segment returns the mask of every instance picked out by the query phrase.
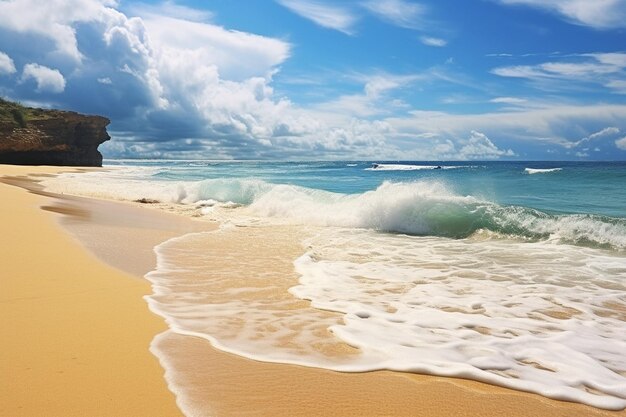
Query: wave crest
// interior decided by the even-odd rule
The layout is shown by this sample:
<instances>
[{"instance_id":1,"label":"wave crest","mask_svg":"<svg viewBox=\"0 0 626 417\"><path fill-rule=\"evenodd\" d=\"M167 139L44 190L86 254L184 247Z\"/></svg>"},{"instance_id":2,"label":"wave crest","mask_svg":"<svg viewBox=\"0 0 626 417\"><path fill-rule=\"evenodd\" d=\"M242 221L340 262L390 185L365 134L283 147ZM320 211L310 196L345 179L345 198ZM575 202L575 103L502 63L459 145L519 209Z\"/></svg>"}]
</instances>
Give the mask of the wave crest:
<instances>
[{"instance_id":1,"label":"wave crest","mask_svg":"<svg viewBox=\"0 0 626 417\"><path fill-rule=\"evenodd\" d=\"M558 215L545 213L531 208L515 206L504 206L470 196L459 195L443 182L431 179L411 182L384 182L377 189L359 194L342 194L291 185L269 183L255 179L209 179L196 182L147 181L137 180L95 181L88 173L71 177L72 181L45 182L48 191L127 200L147 198L169 203L195 204L199 201L214 200L231 206L246 205L255 215L289 219L305 224L371 229L375 231L456 238L466 238L482 230L509 237L536 240L543 240L624 250L626 246L626 219L587 214Z\"/></svg>"},{"instance_id":2,"label":"wave crest","mask_svg":"<svg viewBox=\"0 0 626 417\"><path fill-rule=\"evenodd\" d=\"M525 172L530 175L544 173L548 173L557 172L562 170L562 168L539 169L527 168L525 168Z\"/></svg>"},{"instance_id":3,"label":"wave crest","mask_svg":"<svg viewBox=\"0 0 626 417\"><path fill-rule=\"evenodd\" d=\"M372 229L385 232L402 233L413 235L430 235L464 239L481 230L486 230L511 237L535 240L553 240L565 243L626 249L626 220L594 215L553 215L529 208L514 206L503 206L469 196L461 196L454 193L443 183L431 181L419 181L408 183L396 183L386 182L376 189L362 194L346 195L283 185L274 186L251 204L250 208L257 214L269 217L291 218L306 223L322 225Z\"/></svg>"}]
</instances>

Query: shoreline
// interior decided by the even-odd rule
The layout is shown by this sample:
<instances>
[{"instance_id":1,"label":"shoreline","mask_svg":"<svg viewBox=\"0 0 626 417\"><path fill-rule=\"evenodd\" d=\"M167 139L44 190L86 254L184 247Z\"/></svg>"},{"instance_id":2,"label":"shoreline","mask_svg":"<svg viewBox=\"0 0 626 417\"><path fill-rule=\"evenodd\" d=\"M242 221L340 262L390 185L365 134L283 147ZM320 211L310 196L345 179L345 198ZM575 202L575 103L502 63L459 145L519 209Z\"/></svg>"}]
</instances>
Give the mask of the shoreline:
<instances>
[{"instance_id":1,"label":"shoreline","mask_svg":"<svg viewBox=\"0 0 626 417\"><path fill-rule=\"evenodd\" d=\"M97 259L58 225L59 214L42 209L58 200L1 182L0 189L3 203L0 208L3 234L0 243L3 272L0 284L0 330L4 336L0 356L0 373L11 378L0 387L0 416L94 416L133 415L172 416L181 415L174 398L162 377L163 371L148 349L153 336L167 326L147 310L141 297L151 291L148 284ZM1 165L0 172L1 177L22 177L30 174L49 175L73 169L53 167L20 167Z\"/></svg>"},{"instance_id":2,"label":"shoreline","mask_svg":"<svg viewBox=\"0 0 626 417\"><path fill-rule=\"evenodd\" d=\"M609 416L626 415L625 411L613 412L578 404L555 401L539 396L466 380L382 371L363 373L341 373L315 368L259 362L219 351L203 339L178 335L166 330L157 337L156 351L163 346L179 353L167 367L167 375L185 379L185 384L202 388L201 397L217 415L412 415L436 416L463 415L560 416ZM63 214L61 224L77 238L82 248L60 230L50 230L51 239L73 249L87 258L87 249L109 264L140 276L150 265L151 259L149 254L157 242L169 233L172 237L186 232L170 224L180 220L187 225L193 220L170 214L164 225L137 224L137 219L158 217L164 213L124 203L65 196L50 205L49 197L29 195L13 201L13 197L26 191L15 188L0 184L0 188L13 207L1 216L13 216L18 206L24 211L23 221L36 218L43 223L53 223L58 217L54 212ZM146 333L152 332L151 338L167 328L163 320L150 312L141 296L150 292L148 282L139 280L91 258L85 271L105 270L103 281L125 281L114 297L132 300L133 314L140 314L151 326L141 324L139 319L130 320L129 311L98 311L90 313L106 317L110 313L119 314L126 330L133 333L141 326L142 332L133 340L148 338ZM25 278L31 281L29 291L43 291L29 269L32 265L19 264ZM162 376L163 369L151 369L144 383L165 386ZM172 403L172 396L165 388L166 395L160 391L151 392L150 401ZM51 174L65 169L23 167L22 175L30 171ZM162 413L135 413L131 415L169 415L166 407L157 406ZM68 380L65 391L75 389L79 380ZM31 231L22 242L27 244L27 238L37 239L40 230ZM71 339L80 339L79 334L65 333L64 337L71 345ZM90 315L79 318L88 329ZM1 361L3 370L16 357ZM39 323L23 319L22 324L35 326ZM140 238L130 242L129 237L138 234L137 228L141 233ZM135 399L140 397L137 392L125 393ZM0 175L5 175L6 166L0 166ZM156 362L145 346L145 355ZM45 203L47 213L36 206ZM64 408L62 415L74 415ZM94 412L89 415L117 415ZM84 385L95 382L86 377ZM24 347L17 339L15 348ZM110 364L97 363L103 369ZM22 369L17 375L27 377ZM120 370L124 376L128 368ZM98 379L99 375L91 375L92 379ZM22 206L31 207L27 212ZM47 358L35 358L45 362ZM121 250L111 251L115 247Z\"/></svg>"}]
</instances>

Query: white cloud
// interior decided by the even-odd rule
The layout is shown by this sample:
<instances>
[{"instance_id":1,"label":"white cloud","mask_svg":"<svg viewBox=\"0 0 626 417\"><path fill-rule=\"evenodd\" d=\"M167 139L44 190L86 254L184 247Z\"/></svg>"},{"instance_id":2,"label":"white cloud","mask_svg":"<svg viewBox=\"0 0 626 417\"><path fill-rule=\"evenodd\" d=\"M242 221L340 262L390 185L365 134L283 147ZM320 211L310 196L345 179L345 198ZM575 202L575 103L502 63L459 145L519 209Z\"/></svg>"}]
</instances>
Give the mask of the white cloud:
<instances>
[{"instance_id":1,"label":"white cloud","mask_svg":"<svg viewBox=\"0 0 626 417\"><path fill-rule=\"evenodd\" d=\"M606 127L587 136L577 141L564 144L567 148L577 147L586 142L607 137L614 136L620 133L620 129L616 127Z\"/></svg>"},{"instance_id":2,"label":"white cloud","mask_svg":"<svg viewBox=\"0 0 626 417\"><path fill-rule=\"evenodd\" d=\"M4 75L16 73L16 69L13 60L6 54L0 51L0 75Z\"/></svg>"},{"instance_id":3,"label":"white cloud","mask_svg":"<svg viewBox=\"0 0 626 417\"><path fill-rule=\"evenodd\" d=\"M542 9L559 14L567 20L577 24L592 27L598 29L626 28L626 0L496 0L503 4L510 5L524 5Z\"/></svg>"},{"instance_id":4,"label":"white cloud","mask_svg":"<svg viewBox=\"0 0 626 417\"><path fill-rule=\"evenodd\" d=\"M605 86L613 91L614 93L619 94L626 94L626 80L611 80L606 83Z\"/></svg>"},{"instance_id":5,"label":"white cloud","mask_svg":"<svg viewBox=\"0 0 626 417\"><path fill-rule=\"evenodd\" d=\"M503 104L510 104L514 105L517 104L522 104L527 102L527 100L525 99L514 97L497 97L490 100L488 100L492 103Z\"/></svg>"},{"instance_id":6,"label":"white cloud","mask_svg":"<svg viewBox=\"0 0 626 417\"><path fill-rule=\"evenodd\" d=\"M0 1L0 27L20 33L33 33L48 39L54 43L57 53L70 57L76 61L80 61L82 56L78 49L78 45L76 37L75 24L93 22L97 20L120 18L119 13L108 7L116 4L115 0L68 0L62 1L18 0Z\"/></svg>"},{"instance_id":7,"label":"white cloud","mask_svg":"<svg viewBox=\"0 0 626 417\"><path fill-rule=\"evenodd\" d=\"M591 57L594 61L574 62L548 62L531 66L525 65L501 67L496 68L491 72L497 75L505 77L532 78L565 78L574 79L589 78L602 75L619 73L626 68L626 62L622 62L626 57L626 53L614 53L610 55L614 58L609 62L604 56L596 54L585 54L584 57Z\"/></svg>"},{"instance_id":8,"label":"white cloud","mask_svg":"<svg viewBox=\"0 0 626 417\"><path fill-rule=\"evenodd\" d=\"M38 92L45 92L60 93L64 91L66 82L62 74L56 69L52 69L45 66L34 63L26 64L22 73L21 81L24 82L30 79L35 80Z\"/></svg>"},{"instance_id":9,"label":"white cloud","mask_svg":"<svg viewBox=\"0 0 626 417\"><path fill-rule=\"evenodd\" d=\"M423 36L420 39L422 43L428 46L439 47L444 47L447 45L447 41L443 39L433 37Z\"/></svg>"},{"instance_id":10,"label":"white cloud","mask_svg":"<svg viewBox=\"0 0 626 417\"><path fill-rule=\"evenodd\" d=\"M157 60L172 60L185 61L180 63L170 62L162 62L168 66L183 65L191 68L193 64L201 67L214 66L219 69L220 77L233 80L243 80L252 76L263 76L267 75L288 58L290 53L290 45L284 41L243 32L227 30L219 26L150 14L142 19L143 24L147 30L152 46L157 49Z\"/></svg>"},{"instance_id":11,"label":"white cloud","mask_svg":"<svg viewBox=\"0 0 626 417\"><path fill-rule=\"evenodd\" d=\"M344 95L332 100L320 103L315 106L317 110L325 112L332 112L353 117L369 117L389 114L391 109L405 106L405 104L401 101L388 97L388 93L401 87L405 87L418 80L424 79L424 75L419 74L411 75L397 75L382 73L370 75L357 75L353 78L359 82L363 83L363 92L358 94Z\"/></svg>"},{"instance_id":12,"label":"white cloud","mask_svg":"<svg viewBox=\"0 0 626 417\"><path fill-rule=\"evenodd\" d=\"M165 6L137 8L133 17L120 13L113 3L85 0L87 11L71 18L61 13L51 13L43 27L69 27L66 38L40 31L20 16L0 20L3 32L18 39L24 33L57 51L50 55L24 48L10 53L16 62L38 62L40 71L31 68L27 79L56 79L56 83L41 84L40 91L58 88L66 82L60 72L68 76L65 94L55 97L55 103L87 112L104 114L112 118L111 132L115 139L104 146L106 156L246 158L269 158L294 157L418 159L499 158L511 156L515 141L556 145L565 149L581 137L589 137L607 125L626 131L626 106L595 105L577 106L554 103L550 105L516 106L516 110L479 114L450 114L442 112L409 111L402 94L409 86L417 90L436 80L467 85L471 83L450 78L439 68L419 74L348 74L349 80L363 89L358 92L334 98L324 98L325 102L300 106L273 91L273 80L283 63L289 59L291 46L283 40L230 30L211 23L209 15L189 9L177 9L174 16L164 14ZM621 54L590 54L577 58L602 66L621 66ZM33 9L34 20L44 22L44 14L56 8L62 9L75 0L48 0L42 10ZM6 76L1 87L16 97L29 85L11 86ZM505 104L521 104L513 98L501 97L493 100ZM0 9L15 2L0 1ZM607 83L612 80L603 75L599 82ZM597 141L613 139L607 135ZM488 137L497 138L495 145Z\"/></svg>"},{"instance_id":13,"label":"white cloud","mask_svg":"<svg viewBox=\"0 0 626 417\"><path fill-rule=\"evenodd\" d=\"M459 159L480 160L497 159L503 156L511 157L516 155L512 150L501 150L483 133L476 131L471 131L470 136L466 143L461 148L459 152Z\"/></svg>"},{"instance_id":14,"label":"white cloud","mask_svg":"<svg viewBox=\"0 0 626 417\"><path fill-rule=\"evenodd\" d=\"M347 8L329 4L314 0L275 0L279 3L293 12L323 27L333 29L344 33L350 35L354 34L353 27L357 20L356 16Z\"/></svg>"},{"instance_id":15,"label":"white cloud","mask_svg":"<svg viewBox=\"0 0 626 417\"><path fill-rule=\"evenodd\" d=\"M625 68L626 66L626 53L619 52L615 53L597 53L585 54L588 56L594 57L600 62L604 64L611 65L616 67Z\"/></svg>"},{"instance_id":16,"label":"white cloud","mask_svg":"<svg viewBox=\"0 0 626 417\"><path fill-rule=\"evenodd\" d=\"M619 134L620 133L620 129L615 127L608 127L603 129L588 136L588 139L591 140L596 139L607 136Z\"/></svg>"},{"instance_id":17,"label":"white cloud","mask_svg":"<svg viewBox=\"0 0 626 417\"><path fill-rule=\"evenodd\" d=\"M177 4L171 0L167 0L157 4L152 4L140 3L129 7L129 14L145 16L167 16L173 18L197 22L208 22L215 16L210 11L200 10Z\"/></svg>"},{"instance_id":18,"label":"white cloud","mask_svg":"<svg viewBox=\"0 0 626 417\"><path fill-rule=\"evenodd\" d=\"M565 56L562 61L554 61L533 65L522 65L498 67L491 70L493 74L503 77L527 79L539 83L544 83L551 88L575 88L580 83L598 84L610 89L615 93L626 93L626 83L624 79L626 75L626 53L617 52L613 53L593 53ZM558 81L563 83L557 85Z\"/></svg>"},{"instance_id":19,"label":"white cloud","mask_svg":"<svg viewBox=\"0 0 626 417\"><path fill-rule=\"evenodd\" d=\"M360 3L364 8L381 19L397 26L410 29L423 29L424 23L424 15L426 11L425 7L419 4L403 0L371 0Z\"/></svg>"},{"instance_id":20,"label":"white cloud","mask_svg":"<svg viewBox=\"0 0 626 417\"><path fill-rule=\"evenodd\" d=\"M474 130L482 132L489 136L496 136L500 139L512 140L545 145L557 145L564 149L572 148L579 141L571 138L580 138L580 127L585 126L613 126L623 131L626 127L626 105L579 105L547 104L542 107L518 109L511 111L476 114L453 114L431 111L412 111L412 117L392 117L386 119L398 136L409 137L427 133L435 137L462 140L466 132ZM591 129L587 136L595 132Z\"/></svg>"},{"instance_id":21,"label":"white cloud","mask_svg":"<svg viewBox=\"0 0 626 417\"><path fill-rule=\"evenodd\" d=\"M160 15L163 6L138 8L134 11L146 16L128 17L111 7L112 2L87 0L81 14L61 13L74 0L48 0L42 8L33 6L32 18L45 28L64 27L65 38L44 33L19 14L24 10L10 2L0 2L0 6L12 13L0 25L17 34L27 32L40 38L51 39L63 56L64 72L70 74L72 88L64 98L66 106L110 116L114 121L112 133L121 140L125 138L128 151L143 149L154 153L156 147L167 153L185 148L189 152L217 154L216 147L222 147L221 154L248 149L252 158L258 144L267 143L276 130L293 134L314 128L308 119L290 110L292 106L288 100L274 98L271 86L272 76L289 56L290 45L281 40L225 29L216 25L197 21L204 15L191 9L176 9L178 15L194 19L188 20ZM40 57L43 61L26 67L21 80L35 79L39 91L61 92L65 87L65 80L59 71L45 67L45 57ZM41 55L26 49L21 52L26 60ZM184 146L176 141L191 138L213 138L198 140ZM86 90L98 95L98 100L87 100ZM89 42L78 42L86 32Z\"/></svg>"},{"instance_id":22,"label":"white cloud","mask_svg":"<svg viewBox=\"0 0 626 417\"><path fill-rule=\"evenodd\" d=\"M626 137L623 138L615 140L615 143L616 147L622 150L626 151Z\"/></svg>"}]
</instances>

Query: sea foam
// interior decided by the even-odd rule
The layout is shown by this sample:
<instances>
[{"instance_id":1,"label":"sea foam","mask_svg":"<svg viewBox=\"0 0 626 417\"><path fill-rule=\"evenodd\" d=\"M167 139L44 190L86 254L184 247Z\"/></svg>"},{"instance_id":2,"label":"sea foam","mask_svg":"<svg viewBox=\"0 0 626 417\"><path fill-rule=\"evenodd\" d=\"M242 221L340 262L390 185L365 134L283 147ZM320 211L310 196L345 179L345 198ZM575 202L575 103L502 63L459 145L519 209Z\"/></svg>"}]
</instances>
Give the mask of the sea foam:
<instances>
[{"instance_id":1,"label":"sea foam","mask_svg":"<svg viewBox=\"0 0 626 417\"><path fill-rule=\"evenodd\" d=\"M148 275L155 292L148 299L152 310L163 316L173 331L205 338L220 349L259 360L306 365L346 371L386 369L474 379L547 396L615 410L626 408L626 318L624 314L626 226L625 219L594 215L552 214L526 207L500 205L477 196L462 195L444 181L385 182L369 192L345 194L250 179L211 179L200 181L146 181L146 169L70 175L43 181L49 191L128 200L146 197L165 202L186 204L224 221L217 232L187 235L157 246L158 268ZM308 236L303 248L294 237Z\"/></svg>"},{"instance_id":2,"label":"sea foam","mask_svg":"<svg viewBox=\"0 0 626 417\"><path fill-rule=\"evenodd\" d=\"M207 339L217 348L257 360L311 366L349 372L359 372L383 369L467 378L602 408L619 410L626 407L626 329L623 314L626 268L624 258L593 249L544 243L522 243L504 240L480 241L388 235L365 230L329 227L312 230L296 226L233 228L176 238L158 246L159 268L148 275L156 294L149 297L151 309L164 317L175 332ZM304 242L308 250L293 262L300 281L288 290L297 298L311 301L310 306L289 299L285 290L290 278L285 263L294 254L281 243L291 234L297 236L313 235ZM336 355L338 341L359 348L357 352ZM338 339L334 343L326 329Z\"/></svg>"},{"instance_id":3,"label":"sea foam","mask_svg":"<svg viewBox=\"0 0 626 417\"><path fill-rule=\"evenodd\" d=\"M374 164L374 165L364 169L367 171L417 171L424 170L449 169L476 168L476 166L462 166L440 165L423 165L401 164Z\"/></svg>"},{"instance_id":4,"label":"sea foam","mask_svg":"<svg viewBox=\"0 0 626 417\"><path fill-rule=\"evenodd\" d=\"M562 168L557 168L541 169L525 168L525 172L530 175L534 174L547 173L551 173L555 172L562 171Z\"/></svg>"},{"instance_id":5,"label":"sea foam","mask_svg":"<svg viewBox=\"0 0 626 417\"><path fill-rule=\"evenodd\" d=\"M127 174L116 177L109 174L106 181L98 180L100 174L69 174L57 179L46 180L44 184L50 192L71 193L96 197L129 200L148 198L168 203L194 204L204 200L214 200L229 206L246 205L249 213L258 216L283 219L302 224L372 229L378 231L415 235L466 238L480 231L490 231L498 235L533 241L548 240L553 242L602 247L619 250L626 250L626 219L587 214L550 214L526 207L500 205L477 197L459 195L444 182L433 179L407 182L384 182L374 190L356 194L344 194L286 184L274 184L255 179L210 179L192 182L150 181Z\"/></svg>"}]
</instances>

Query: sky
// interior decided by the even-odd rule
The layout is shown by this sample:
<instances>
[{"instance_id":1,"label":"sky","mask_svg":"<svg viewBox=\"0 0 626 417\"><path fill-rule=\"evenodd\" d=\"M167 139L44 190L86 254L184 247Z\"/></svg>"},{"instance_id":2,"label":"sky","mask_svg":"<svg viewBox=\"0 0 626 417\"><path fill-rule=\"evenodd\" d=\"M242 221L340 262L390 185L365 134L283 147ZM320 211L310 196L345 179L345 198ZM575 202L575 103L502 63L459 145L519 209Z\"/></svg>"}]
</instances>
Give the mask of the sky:
<instances>
[{"instance_id":1,"label":"sky","mask_svg":"<svg viewBox=\"0 0 626 417\"><path fill-rule=\"evenodd\" d=\"M155 1L99 0L0 0L0 96L32 106L59 108L109 117L112 140L99 147L106 158L232 159L313 160L330 159L379 160L626 160L626 0L163 0Z\"/></svg>"}]
</instances>

